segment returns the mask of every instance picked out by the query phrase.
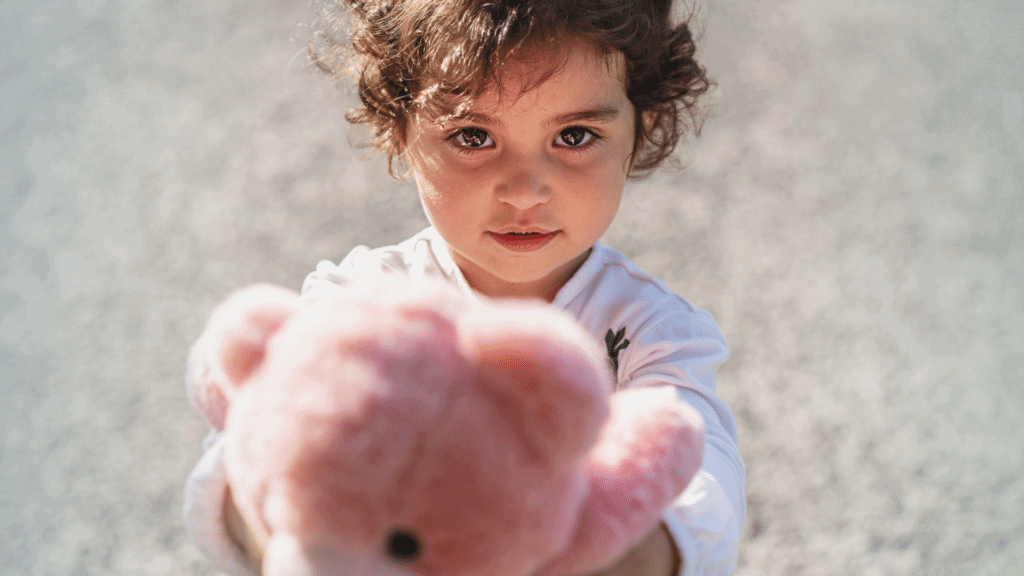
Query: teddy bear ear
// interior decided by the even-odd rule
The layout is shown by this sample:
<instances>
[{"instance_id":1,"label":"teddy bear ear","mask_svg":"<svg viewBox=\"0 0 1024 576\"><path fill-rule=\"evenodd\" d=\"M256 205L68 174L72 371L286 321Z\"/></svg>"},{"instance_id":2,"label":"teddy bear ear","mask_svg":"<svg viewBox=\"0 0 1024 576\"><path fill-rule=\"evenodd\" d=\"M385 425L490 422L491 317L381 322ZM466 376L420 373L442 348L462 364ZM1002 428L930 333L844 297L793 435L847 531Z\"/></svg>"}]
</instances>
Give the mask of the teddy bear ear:
<instances>
[{"instance_id":1,"label":"teddy bear ear","mask_svg":"<svg viewBox=\"0 0 1024 576\"><path fill-rule=\"evenodd\" d=\"M540 453L573 466L593 445L609 412L608 398L612 389L611 372L591 337L566 316L551 309L522 307L484 310L463 329L467 332L468 355L476 360L488 382L495 387L524 433Z\"/></svg>"},{"instance_id":2,"label":"teddy bear ear","mask_svg":"<svg viewBox=\"0 0 1024 576\"><path fill-rule=\"evenodd\" d=\"M233 391L242 385L263 360L267 341L299 308L298 294L291 290L268 284L258 284L240 290L234 293L215 309L206 328L189 353L186 381L189 396L195 405L200 408L214 428L222 428Z\"/></svg>"},{"instance_id":3,"label":"teddy bear ear","mask_svg":"<svg viewBox=\"0 0 1024 576\"><path fill-rule=\"evenodd\" d=\"M291 290L268 284L258 284L241 290L232 295L217 311L217 328L219 332L216 354L230 383L236 386L241 385L262 362L268 339L293 315L299 310L298 294Z\"/></svg>"}]
</instances>

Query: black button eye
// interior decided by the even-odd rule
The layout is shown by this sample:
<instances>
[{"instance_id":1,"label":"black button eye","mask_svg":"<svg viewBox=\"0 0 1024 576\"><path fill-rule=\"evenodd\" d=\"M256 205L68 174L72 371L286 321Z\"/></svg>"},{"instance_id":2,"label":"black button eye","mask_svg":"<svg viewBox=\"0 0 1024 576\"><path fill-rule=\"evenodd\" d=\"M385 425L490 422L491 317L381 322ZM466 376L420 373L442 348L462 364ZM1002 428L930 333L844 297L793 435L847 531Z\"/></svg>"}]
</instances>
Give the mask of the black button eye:
<instances>
[{"instance_id":1,"label":"black button eye","mask_svg":"<svg viewBox=\"0 0 1024 576\"><path fill-rule=\"evenodd\" d=\"M409 532L401 530L397 530L390 535L387 544L387 554L394 559L402 561L409 561L413 560L419 556L421 548L420 544L417 538Z\"/></svg>"}]
</instances>

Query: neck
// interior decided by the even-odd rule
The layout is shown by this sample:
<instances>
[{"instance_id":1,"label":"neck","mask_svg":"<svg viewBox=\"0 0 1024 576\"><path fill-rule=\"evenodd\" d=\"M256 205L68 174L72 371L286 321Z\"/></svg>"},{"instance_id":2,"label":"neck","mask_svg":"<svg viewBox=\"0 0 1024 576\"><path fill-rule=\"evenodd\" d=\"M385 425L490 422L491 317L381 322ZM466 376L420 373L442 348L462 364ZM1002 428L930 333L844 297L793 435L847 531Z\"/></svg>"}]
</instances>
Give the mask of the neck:
<instances>
[{"instance_id":1,"label":"neck","mask_svg":"<svg viewBox=\"0 0 1024 576\"><path fill-rule=\"evenodd\" d=\"M576 273L594 249L590 248L574 259L540 279L521 282L513 282L494 277L479 270L470 262L460 262L458 258L453 255L463 275L472 289L488 297L500 298L539 299L551 304L564 285Z\"/></svg>"}]
</instances>

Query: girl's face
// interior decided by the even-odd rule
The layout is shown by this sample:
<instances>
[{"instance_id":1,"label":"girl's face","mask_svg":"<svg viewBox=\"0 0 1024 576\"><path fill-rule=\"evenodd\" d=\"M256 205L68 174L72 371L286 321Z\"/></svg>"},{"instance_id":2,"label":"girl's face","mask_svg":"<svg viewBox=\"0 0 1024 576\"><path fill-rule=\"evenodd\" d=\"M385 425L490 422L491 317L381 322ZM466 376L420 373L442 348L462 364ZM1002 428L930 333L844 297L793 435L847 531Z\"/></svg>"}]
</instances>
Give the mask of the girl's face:
<instances>
[{"instance_id":1,"label":"girl's face","mask_svg":"<svg viewBox=\"0 0 1024 576\"><path fill-rule=\"evenodd\" d=\"M485 92L466 116L443 126L421 117L410 123L406 151L427 216L448 244L453 258L474 290L490 296L538 297L549 301L585 260L591 248L612 222L622 195L634 142L634 109L625 92L625 64L621 53L604 56L588 50L575 50L556 74L523 95L520 88L540 70L546 70L554 55L545 52L506 64L501 85Z\"/></svg>"}]
</instances>

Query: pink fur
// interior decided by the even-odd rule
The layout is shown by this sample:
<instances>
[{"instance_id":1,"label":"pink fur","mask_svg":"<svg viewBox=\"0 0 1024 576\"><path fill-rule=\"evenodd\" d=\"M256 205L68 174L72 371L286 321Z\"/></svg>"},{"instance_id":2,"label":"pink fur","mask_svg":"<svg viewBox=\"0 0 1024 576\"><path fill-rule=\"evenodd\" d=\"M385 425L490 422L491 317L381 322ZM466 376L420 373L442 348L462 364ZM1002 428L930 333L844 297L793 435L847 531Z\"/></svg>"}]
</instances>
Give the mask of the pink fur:
<instances>
[{"instance_id":1,"label":"pink fur","mask_svg":"<svg viewBox=\"0 0 1024 576\"><path fill-rule=\"evenodd\" d=\"M473 576L524 576L586 573L611 563L655 525L664 507L682 491L699 467L704 442L700 417L665 388L652 388L612 392L609 364L590 337L563 314L533 304L479 303L442 285L389 277L371 283L356 284L311 305L300 305L295 294L265 285L242 290L219 307L189 357L189 395L214 426L226 430L224 464L239 511L269 543L263 565L265 576L317 576L331 574ZM419 545L415 554L406 554L412 541Z\"/></svg>"}]
</instances>

